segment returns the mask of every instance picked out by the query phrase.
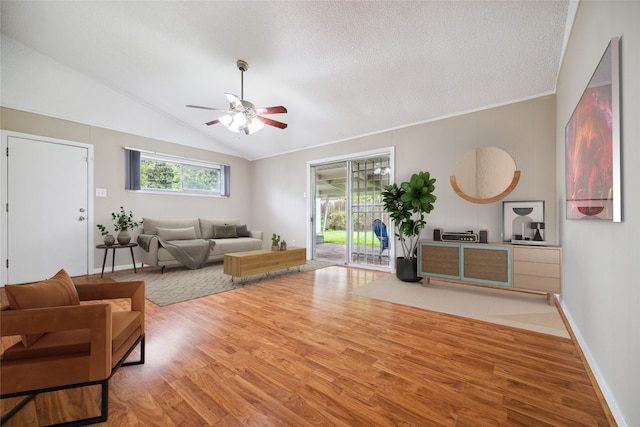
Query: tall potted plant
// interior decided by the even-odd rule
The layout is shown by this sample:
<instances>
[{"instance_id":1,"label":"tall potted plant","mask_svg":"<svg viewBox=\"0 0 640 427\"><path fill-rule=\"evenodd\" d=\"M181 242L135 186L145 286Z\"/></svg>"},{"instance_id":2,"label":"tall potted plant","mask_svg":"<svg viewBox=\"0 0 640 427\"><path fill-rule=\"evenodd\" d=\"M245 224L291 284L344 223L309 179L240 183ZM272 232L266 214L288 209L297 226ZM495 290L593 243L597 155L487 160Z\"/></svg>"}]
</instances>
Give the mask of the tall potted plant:
<instances>
[{"instance_id":1,"label":"tall potted plant","mask_svg":"<svg viewBox=\"0 0 640 427\"><path fill-rule=\"evenodd\" d=\"M410 282L419 281L421 277L417 276L417 245L420 235L426 224L425 215L433 210L436 197L433 193L435 189L435 178L431 178L429 172L424 171L413 174L408 182L402 182L399 186L395 183L385 187L381 194L384 209L393 221L396 229L396 234L402 246L403 256L396 259L396 275L401 280Z\"/></svg>"}]
</instances>

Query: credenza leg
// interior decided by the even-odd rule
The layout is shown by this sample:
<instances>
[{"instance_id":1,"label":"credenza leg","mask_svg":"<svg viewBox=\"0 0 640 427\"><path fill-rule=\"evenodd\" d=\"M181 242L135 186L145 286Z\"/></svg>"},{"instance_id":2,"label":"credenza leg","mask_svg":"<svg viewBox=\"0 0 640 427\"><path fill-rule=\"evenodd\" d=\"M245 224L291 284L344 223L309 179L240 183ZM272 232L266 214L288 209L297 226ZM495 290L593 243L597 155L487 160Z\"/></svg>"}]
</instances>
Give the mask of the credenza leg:
<instances>
[{"instance_id":1,"label":"credenza leg","mask_svg":"<svg viewBox=\"0 0 640 427\"><path fill-rule=\"evenodd\" d=\"M552 293L547 293L547 300L548 304L553 306L554 305L554 294Z\"/></svg>"}]
</instances>

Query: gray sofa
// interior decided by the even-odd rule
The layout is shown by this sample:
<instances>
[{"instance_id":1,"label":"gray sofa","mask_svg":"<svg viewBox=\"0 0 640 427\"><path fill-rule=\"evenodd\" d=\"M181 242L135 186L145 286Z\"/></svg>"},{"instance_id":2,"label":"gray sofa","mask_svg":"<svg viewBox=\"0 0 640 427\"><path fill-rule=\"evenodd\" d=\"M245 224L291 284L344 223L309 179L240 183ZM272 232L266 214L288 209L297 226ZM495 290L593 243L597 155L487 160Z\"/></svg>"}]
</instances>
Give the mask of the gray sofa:
<instances>
[{"instance_id":1,"label":"gray sofa","mask_svg":"<svg viewBox=\"0 0 640 427\"><path fill-rule=\"evenodd\" d=\"M143 229L137 240L141 248L140 257L143 265L156 266L162 266L163 271L166 266L178 266L183 265L165 246L170 246L174 244L188 244L193 242L206 240L212 242L209 247L208 255L204 262L221 261L226 253L263 249L263 231L250 231L245 224L241 224L240 219L234 218L209 219L205 218L165 219L143 218Z\"/></svg>"}]
</instances>

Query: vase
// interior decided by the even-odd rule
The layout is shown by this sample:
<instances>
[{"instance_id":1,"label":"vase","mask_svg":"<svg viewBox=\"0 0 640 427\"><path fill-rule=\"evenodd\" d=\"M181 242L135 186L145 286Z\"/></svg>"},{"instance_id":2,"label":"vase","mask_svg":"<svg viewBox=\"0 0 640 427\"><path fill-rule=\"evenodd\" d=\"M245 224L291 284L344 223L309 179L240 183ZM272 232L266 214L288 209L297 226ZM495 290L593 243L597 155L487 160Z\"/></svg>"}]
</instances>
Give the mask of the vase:
<instances>
[{"instance_id":1,"label":"vase","mask_svg":"<svg viewBox=\"0 0 640 427\"><path fill-rule=\"evenodd\" d=\"M130 243L131 237L127 230L123 230L119 232L117 236L117 240L120 245L126 245Z\"/></svg>"},{"instance_id":2,"label":"vase","mask_svg":"<svg viewBox=\"0 0 640 427\"><path fill-rule=\"evenodd\" d=\"M112 235L109 234L104 237L104 244L107 246L111 246L115 243L115 239L113 235Z\"/></svg>"},{"instance_id":3,"label":"vase","mask_svg":"<svg viewBox=\"0 0 640 427\"><path fill-rule=\"evenodd\" d=\"M417 275L417 258L412 258L398 257L396 260L396 275L398 279L407 282L419 282L422 278Z\"/></svg>"}]
</instances>

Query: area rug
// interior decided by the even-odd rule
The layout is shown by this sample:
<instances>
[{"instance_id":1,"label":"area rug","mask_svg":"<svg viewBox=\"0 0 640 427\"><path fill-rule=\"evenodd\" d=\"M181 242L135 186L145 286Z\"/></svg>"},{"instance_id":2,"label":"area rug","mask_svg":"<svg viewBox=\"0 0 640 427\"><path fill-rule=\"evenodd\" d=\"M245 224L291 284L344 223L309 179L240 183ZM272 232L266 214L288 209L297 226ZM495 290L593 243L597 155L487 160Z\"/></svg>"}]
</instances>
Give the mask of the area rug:
<instances>
[{"instance_id":1,"label":"area rug","mask_svg":"<svg viewBox=\"0 0 640 427\"><path fill-rule=\"evenodd\" d=\"M236 277L232 282L232 277L223 273L223 266L222 262L208 264L198 270L191 270L184 267L166 268L163 274L159 268L141 270L137 273L131 273L111 274L111 278L116 281L122 281L141 280L145 281L145 293L147 299L160 306L164 306L235 289L279 277L322 268L333 265L333 263L310 260L299 268L295 267L264 274L250 276L243 281Z\"/></svg>"},{"instance_id":2,"label":"area rug","mask_svg":"<svg viewBox=\"0 0 640 427\"><path fill-rule=\"evenodd\" d=\"M569 334L556 307L548 304L545 295L511 292L488 288L433 281L425 287L420 283L402 282L393 275L388 275L353 290L352 294L418 308L456 315L513 327L569 338Z\"/></svg>"}]
</instances>

